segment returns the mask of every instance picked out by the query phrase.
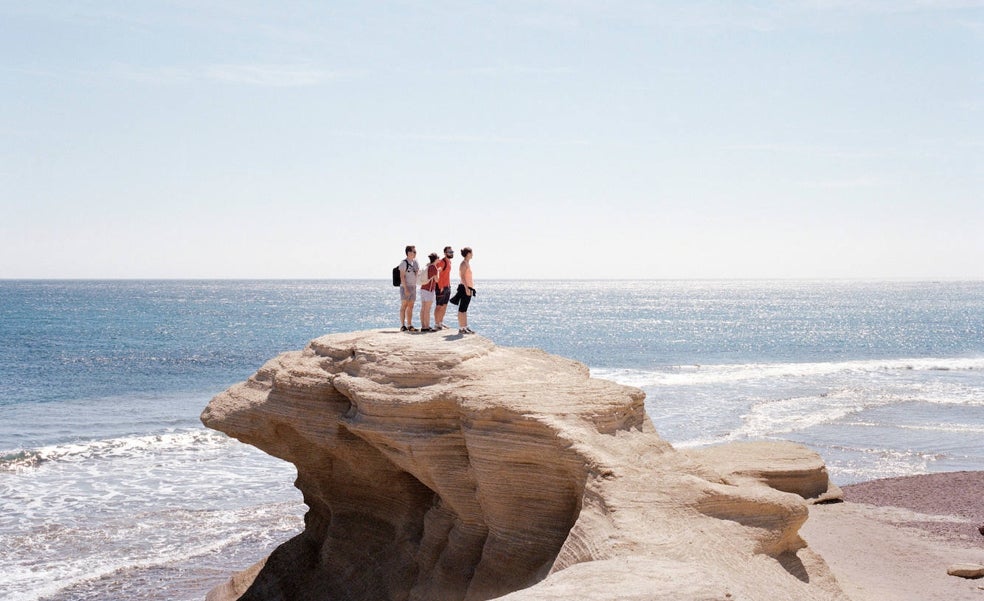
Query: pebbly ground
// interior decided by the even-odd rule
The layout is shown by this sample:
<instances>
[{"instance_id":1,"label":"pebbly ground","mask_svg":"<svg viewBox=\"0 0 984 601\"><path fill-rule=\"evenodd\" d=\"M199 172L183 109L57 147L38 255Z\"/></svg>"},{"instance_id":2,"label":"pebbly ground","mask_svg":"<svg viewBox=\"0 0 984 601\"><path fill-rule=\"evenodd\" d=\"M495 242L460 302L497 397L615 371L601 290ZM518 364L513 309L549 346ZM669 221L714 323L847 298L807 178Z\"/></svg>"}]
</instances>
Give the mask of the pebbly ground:
<instances>
[{"instance_id":1,"label":"pebbly ground","mask_svg":"<svg viewBox=\"0 0 984 601\"><path fill-rule=\"evenodd\" d=\"M976 542L984 546L984 536L978 530L984 523L984 471L966 471L902 477L877 480L849 485L842 487L845 501L880 506L900 507L921 513L933 515L951 515L966 518L970 523L934 522L907 522L906 524L952 540Z\"/></svg>"},{"instance_id":2,"label":"pebbly ground","mask_svg":"<svg viewBox=\"0 0 984 601\"><path fill-rule=\"evenodd\" d=\"M799 531L811 550L822 557L850 601L984 601L984 579L970 580L948 575L948 567L957 564L984 564L984 537L976 530L984 520L984 472L954 472L878 480L843 487L846 502L811 505L809 518Z\"/></svg>"}]
</instances>

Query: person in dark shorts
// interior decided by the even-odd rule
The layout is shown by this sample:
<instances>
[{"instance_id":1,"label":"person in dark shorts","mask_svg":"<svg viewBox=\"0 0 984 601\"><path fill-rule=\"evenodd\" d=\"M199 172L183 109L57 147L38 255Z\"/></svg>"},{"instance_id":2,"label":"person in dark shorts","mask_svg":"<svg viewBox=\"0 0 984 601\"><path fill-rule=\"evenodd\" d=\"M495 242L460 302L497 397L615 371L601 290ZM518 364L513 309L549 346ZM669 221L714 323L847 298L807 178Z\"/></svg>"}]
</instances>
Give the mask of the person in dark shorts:
<instances>
[{"instance_id":1,"label":"person in dark shorts","mask_svg":"<svg viewBox=\"0 0 984 601\"><path fill-rule=\"evenodd\" d=\"M456 294L458 310L459 334L475 334L468 326L467 313L471 300L476 293L474 286L473 277L470 262L473 255L473 251L470 247L466 247L461 250L462 262L459 268L460 283Z\"/></svg>"},{"instance_id":2,"label":"person in dark shorts","mask_svg":"<svg viewBox=\"0 0 984 601\"><path fill-rule=\"evenodd\" d=\"M451 261L454 256L454 252L451 246L444 247L444 255L437 263L439 274L436 292L436 304L434 312L435 329L440 330L448 328L443 322L446 312L448 303L451 295L450 290Z\"/></svg>"}]
</instances>

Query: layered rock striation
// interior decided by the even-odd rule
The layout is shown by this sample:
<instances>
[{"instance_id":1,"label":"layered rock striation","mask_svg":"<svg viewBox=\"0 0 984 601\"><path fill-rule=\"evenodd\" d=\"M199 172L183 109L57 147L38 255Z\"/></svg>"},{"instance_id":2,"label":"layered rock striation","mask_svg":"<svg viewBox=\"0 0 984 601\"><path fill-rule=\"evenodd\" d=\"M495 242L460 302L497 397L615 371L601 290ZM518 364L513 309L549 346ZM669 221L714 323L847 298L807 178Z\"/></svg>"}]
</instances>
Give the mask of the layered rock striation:
<instances>
[{"instance_id":1,"label":"layered rock striation","mask_svg":"<svg viewBox=\"0 0 984 601\"><path fill-rule=\"evenodd\" d=\"M202 414L203 423L294 464L307 511L304 531L278 548L269 558L209 593L209 600L474 601L489 599L761 599L844 600L823 562L808 549L797 533L807 516L807 499L828 500L837 496L819 457L803 447L787 443L758 443L679 452L659 437L644 411L642 391L591 377L585 365L537 350L499 347L483 337L371 331L320 337L302 351L288 352L266 363L253 377L214 398Z\"/></svg>"}]
</instances>

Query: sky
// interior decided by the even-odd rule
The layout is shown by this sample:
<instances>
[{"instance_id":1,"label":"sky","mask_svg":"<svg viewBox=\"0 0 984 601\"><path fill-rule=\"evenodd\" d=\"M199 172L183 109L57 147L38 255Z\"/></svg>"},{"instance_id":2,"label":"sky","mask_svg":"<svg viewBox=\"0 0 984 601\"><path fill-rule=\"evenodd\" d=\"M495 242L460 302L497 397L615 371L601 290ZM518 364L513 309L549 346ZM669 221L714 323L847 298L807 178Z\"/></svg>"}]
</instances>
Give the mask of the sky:
<instances>
[{"instance_id":1,"label":"sky","mask_svg":"<svg viewBox=\"0 0 984 601\"><path fill-rule=\"evenodd\" d=\"M632 1L536 0L347 2L0 0L0 278L387 278L411 243L423 257L446 246L474 248L474 278L769 278L984 279L984 1L945 0Z\"/></svg>"}]
</instances>

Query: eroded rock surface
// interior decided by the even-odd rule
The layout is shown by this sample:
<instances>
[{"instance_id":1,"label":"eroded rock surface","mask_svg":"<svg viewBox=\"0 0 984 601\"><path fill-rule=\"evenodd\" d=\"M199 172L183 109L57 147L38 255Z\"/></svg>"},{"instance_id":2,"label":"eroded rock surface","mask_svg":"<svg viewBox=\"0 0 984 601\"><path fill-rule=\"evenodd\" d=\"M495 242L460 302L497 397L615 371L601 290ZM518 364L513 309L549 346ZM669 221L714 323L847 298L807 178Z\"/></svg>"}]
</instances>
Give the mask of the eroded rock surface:
<instances>
[{"instance_id":1,"label":"eroded rock surface","mask_svg":"<svg viewBox=\"0 0 984 601\"><path fill-rule=\"evenodd\" d=\"M305 530L261 563L212 591L208 600L473 601L503 597L510 600L543 599L845 599L822 561L807 549L797 531L808 516L805 497L837 496L818 457L802 447L779 442L771 454L767 443L725 450L678 452L659 437L644 411L642 390L592 378L584 365L537 350L499 347L483 337L370 331L321 337L302 351L286 353L266 363L253 377L214 398L201 416L204 423L296 465L298 486L308 507Z\"/></svg>"}]
</instances>

